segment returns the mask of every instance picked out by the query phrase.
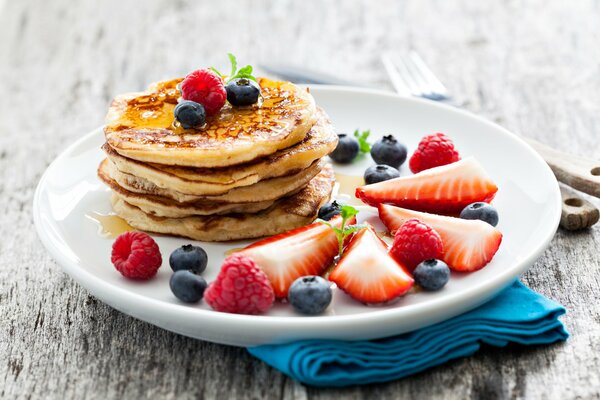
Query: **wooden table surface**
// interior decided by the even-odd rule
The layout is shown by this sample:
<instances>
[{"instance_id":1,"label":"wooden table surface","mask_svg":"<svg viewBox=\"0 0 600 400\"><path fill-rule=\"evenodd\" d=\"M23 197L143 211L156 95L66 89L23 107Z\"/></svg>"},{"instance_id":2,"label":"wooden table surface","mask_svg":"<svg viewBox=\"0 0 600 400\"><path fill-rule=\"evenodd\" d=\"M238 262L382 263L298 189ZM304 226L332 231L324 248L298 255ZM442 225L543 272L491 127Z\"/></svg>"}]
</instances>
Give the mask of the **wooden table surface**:
<instances>
[{"instance_id":1,"label":"wooden table surface","mask_svg":"<svg viewBox=\"0 0 600 400\"><path fill-rule=\"evenodd\" d=\"M33 191L46 166L70 143L101 124L110 98L121 92L142 89L148 82L183 74L200 66L224 65L227 50L250 63L284 63L306 65L374 86L391 89L378 57L382 51L416 48L454 94L467 101L466 108L507 128L565 150L600 159L600 3L593 1L568 2L559 0L509 1L300 1L283 0L239 1L140 1L0 0L0 398L311 398L468 398L481 399L510 398L547 399L600 398L600 228L575 234L559 230L549 248L522 279L528 286L564 304L569 312L564 321L572 336L567 343L541 347L484 348L473 357L458 360L402 380L372 386L325 390L302 386L248 355L244 349L205 343L174 334L126 316L96 300L66 275L43 248L34 230L31 213Z\"/></svg>"}]
</instances>

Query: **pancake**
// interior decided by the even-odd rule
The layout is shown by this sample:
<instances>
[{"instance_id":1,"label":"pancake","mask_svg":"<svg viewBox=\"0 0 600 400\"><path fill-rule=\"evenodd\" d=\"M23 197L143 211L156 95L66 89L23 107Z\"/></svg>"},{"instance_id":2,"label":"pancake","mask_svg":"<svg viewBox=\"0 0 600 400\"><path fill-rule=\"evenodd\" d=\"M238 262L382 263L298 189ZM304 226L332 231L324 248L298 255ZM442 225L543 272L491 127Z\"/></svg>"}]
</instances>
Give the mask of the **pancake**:
<instances>
[{"instance_id":1,"label":"pancake","mask_svg":"<svg viewBox=\"0 0 600 400\"><path fill-rule=\"evenodd\" d=\"M238 165L220 168L201 168L170 166L153 163L145 163L122 156L106 144L102 146L108 157L117 167L122 172L142 178L161 188L167 188L184 193L196 195L212 195L223 194L237 187L252 185L262 180L284 175L289 171L297 171L308 168L314 161L328 154L336 148L338 137L324 112L319 110L317 123L311 128L304 140L297 144L288 148L280 150L269 156Z\"/></svg>"},{"instance_id":2,"label":"pancake","mask_svg":"<svg viewBox=\"0 0 600 400\"><path fill-rule=\"evenodd\" d=\"M325 164L324 160L317 160L306 169L299 171L291 171L289 175L260 181L254 185L235 188L224 194L211 196L200 196L184 193L166 188L160 188L151 182L133 175L122 172L106 158L100 165L98 171L99 176L105 175L117 182L121 187L135 193L165 197L181 203L196 203L200 202L209 203L249 203L273 200L283 197L299 189L305 185L315 176L319 173Z\"/></svg>"},{"instance_id":3,"label":"pancake","mask_svg":"<svg viewBox=\"0 0 600 400\"><path fill-rule=\"evenodd\" d=\"M171 165L199 167L220 167L238 164L259 158L296 144L303 140L316 121L316 109L314 100L308 91L300 88L291 83L258 78L263 100L261 106L233 107L227 103L216 115L207 118L206 125L201 129L185 129L174 126L173 110L180 96L176 87L183 79L177 79L158 82L152 85L144 92L119 95L111 103L106 119L104 131L107 143L117 152L126 157L140 161Z\"/></svg>"},{"instance_id":4,"label":"pancake","mask_svg":"<svg viewBox=\"0 0 600 400\"><path fill-rule=\"evenodd\" d=\"M334 179L333 169L328 164L310 183L295 195L281 199L268 209L256 214L232 214L220 216L196 216L180 218L167 218L153 216L145 213L139 208L129 204L120 197L113 195L111 200L114 211L134 228L145 231L185 237L202 241L226 241L255 238L273 235L311 223L316 218L319 208L328 201L332 190Z\"/></svg>"},{"instance_id":5,"label":"pancake","mask_svg":"<svg viewBox=\"0 0 600 400\"><path fill-rule=\"evenodd\" d=\"M128 190L122 187L106 173L104 169L98 169L98 175L103 182L112 190L113 194L130 204L139 208L145 213L157 216L177 218L196 215L217 215L231 213L255 213L268 208L273 205L276 200L269 200L260 202L248 203L208 203L204 202L190 203L180 203L166 197L136 193Z\"/></svg>"}]
</instances>

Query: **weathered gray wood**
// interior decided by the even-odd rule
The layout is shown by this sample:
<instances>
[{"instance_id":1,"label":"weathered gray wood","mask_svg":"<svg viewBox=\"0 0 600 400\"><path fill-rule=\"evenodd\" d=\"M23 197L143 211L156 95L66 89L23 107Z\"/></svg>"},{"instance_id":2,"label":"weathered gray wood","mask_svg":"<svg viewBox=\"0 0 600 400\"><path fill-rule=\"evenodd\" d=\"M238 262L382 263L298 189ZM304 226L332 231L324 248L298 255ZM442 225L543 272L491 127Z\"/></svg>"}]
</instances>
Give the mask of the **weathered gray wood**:
<instances>
[{"instance_id":1,"label":"weathered gray wood","mask_svg":"<svg viewBox=\"0 0 600 400\"><path fill-rule=\"evenodd\" d=\"M560 189L562 201L562 210L560 222L560 227L567 230L572 231L590 228L592 226L597 223L600 218L600 213L597 207L582 197L576 192L569 187L561 185Z\"/></svg>"},{"instance_id":2,"label":"weathered gray wood","mask_svg":"<svg viewBox=\"0 0 600 400\"><path fill-rule=\"evenodd\" d=\"M507 1L365 0L307 2L286 0L154 1L113 0L100 2L59 0L49 1L0 1L0 284L0 398L313 398L472 398L587 399L600 397L600 258L600 228L575 234L559 231L548 250L523 279L532 288L565 304L570 311L564 322L574 336L565 344L544 347L495 349L487 347L475 355L396 382L357 388L323 390L303 387L250 357L244 350L195 341L159 329L126 316L93 299L61 271L38 242L31 220L31 203L35 185L47 165L69 143L102 123L108 100L118 92L142 89L147 83L165 77L177 76L201 65L223 65L225 51L235 52L243 62L305 64L380 87L389 87L379 60L380 51L414 47L469 109L513 130L568 152L599 160L600 96L600 8L594 0L571 2L556 0Z\"/></svg>"},{"instance_id":3,"label":"weathered gray wood","mask_svg":"<svg viewBox=\"0 0 600 400\"><path fill-rule=\"evenodd\" d=\"M573 188L596 197L600 197L600 160L595 160L584 157L578 155L568 154L531 139L525 139L531 147L532 147L541 155L551 168L558 180Z\"/></svg>"}]
</instances>

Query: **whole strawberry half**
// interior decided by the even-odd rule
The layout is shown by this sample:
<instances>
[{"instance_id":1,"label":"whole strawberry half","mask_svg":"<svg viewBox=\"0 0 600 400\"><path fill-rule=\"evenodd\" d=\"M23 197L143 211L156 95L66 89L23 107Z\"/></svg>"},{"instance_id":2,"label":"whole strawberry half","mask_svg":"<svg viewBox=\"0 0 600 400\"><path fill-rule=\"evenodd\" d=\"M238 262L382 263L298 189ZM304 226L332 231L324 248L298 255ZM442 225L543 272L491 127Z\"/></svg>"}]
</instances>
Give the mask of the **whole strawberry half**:
<instances>
[{"instance_id":1,"label":"whole strawberry half","mask_svg":"<svg viewBox=\"0 0 600 400\"><path fill-rule=\"evenodd\" d=\"M498 189L478 161L471 157L454 163L429 169L414 175L397 178L357 188L355 195L365 203L374 206L383 203L391 204L415 210L437 213L452 214L458 214L468 205L475 202L490 202L494 197Z\"/></svg>"},{"instance_id":2,"label":"whole strawberry half","mask_svg":"<svg viewBox=\"0 0 600 400\"><path fill-rule=\"evenodd\" d=\"M489 224L479 220L469 220L414 211L384 204L378 206L380 219L390 232L394 232L400 228L405 221L415 218L432 227L441 237L444 250L442 258L452 270L464 272L471 272L482 268L489 263L499 249L502 239L502 233Z\"/></svg>"},{"instance_id":3,"label":"whole strawberry half","mask_svg":"<svg viewBox=\"0 0 600 400\"><path fill-rule=\"evenodd\" d=\"M240 251L240 253L248 256L253 259L270 280L277 298L286 298L290 286L299 277L310 275L321 275L332 263L339 250L338 240L334 231L328 226L320 222L316 222L257 242ZM332 225L340 227L342 220L338 215L329 221ZM346 223L349 224L356 223L354 218Z\"/></svg>"},{"instance_id":4,"label":"whole strawberry half","mask_svg":"<svg viewBox=\"0 0 600 400\"><path fill-rule=\"evenodd\" d=\"M338 287L355 299L364 303L370 304L386 302L394 299L408 292L413 285L414 281L402 265L389 255L387 245L376 234L374 229L370 226L357 232L347 246L342 257L329 276L330 280L336 283Z\"/></svg>"}]
</instances>

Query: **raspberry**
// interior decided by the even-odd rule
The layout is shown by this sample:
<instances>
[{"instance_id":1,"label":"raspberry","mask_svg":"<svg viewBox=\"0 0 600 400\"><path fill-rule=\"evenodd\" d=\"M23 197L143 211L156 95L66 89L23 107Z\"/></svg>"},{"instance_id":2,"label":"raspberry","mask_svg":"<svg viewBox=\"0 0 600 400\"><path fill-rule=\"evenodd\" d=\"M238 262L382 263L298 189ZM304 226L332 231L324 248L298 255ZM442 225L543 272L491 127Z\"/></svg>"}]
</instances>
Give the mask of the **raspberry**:
<instances>
[{"instance_id":1,"label":"raspberry","mask_svg":"<svg viewBox=\"0 0 600 400\"><path fill-rule=\"evenodd\" d=\"M409 163L410 170L415 173L435 167L452 163L460 160L459 154L450 138L446 135L442 133L435 133L423 137L419 144L417 149L411 157Z\"/></svg>"},{"instance_id":2,"label":"raspberry","mask_svg":"<svg viewBox=\"0 0 600 400\"><path fill-rule=\"evenodd\" d=\"M216 279L208 288L203 296L205 300L214 310L224 312L242 314L258 314L266 312L272 305L274 301L274 292L268 278L251 258L242 254L234 254L226 258Z\"/></svg>"},{"instance_id":3,"label":"raspberry","mask_svg":"<svg viewBox=\"0 0 600 400\"><path fill-rule=\"evenodd\" d=\"M207 69L201 69L190 73L186 76L181 85L182 96L184 100L189 100L203 105L207 115L212 115L216 113L222 108L225 103L227 98L227 94L221 77L216 74L212 71Z\"/></svg>"},{"instance_id":4,"label":"raspberry","mask_svg":"<svg viewBox=\"0 0 600 400\"><path fill-rule=\"evenodd\" d=\"M146 280L154 277L162 263L162 259L158 244L147 234L142 232L133 231L120 234L113 244L112 249L111 260L116 269L125 277L133 279Z\"/></svg>"},{"instance_id":5,"label":"raspberry","mask_svg":"<svg viewBox=\"0 0 600 400\"><path fill-rule=\"evenodd\" d=\"M412 272L418 264L426 260L433 259L440 259L443 255L443 246L441 237L433 228L421 221L415 218L411 218L404 222L395 233L394 240L389 252L392 257L405 266Z\"/></svg>"}]
</instances>

